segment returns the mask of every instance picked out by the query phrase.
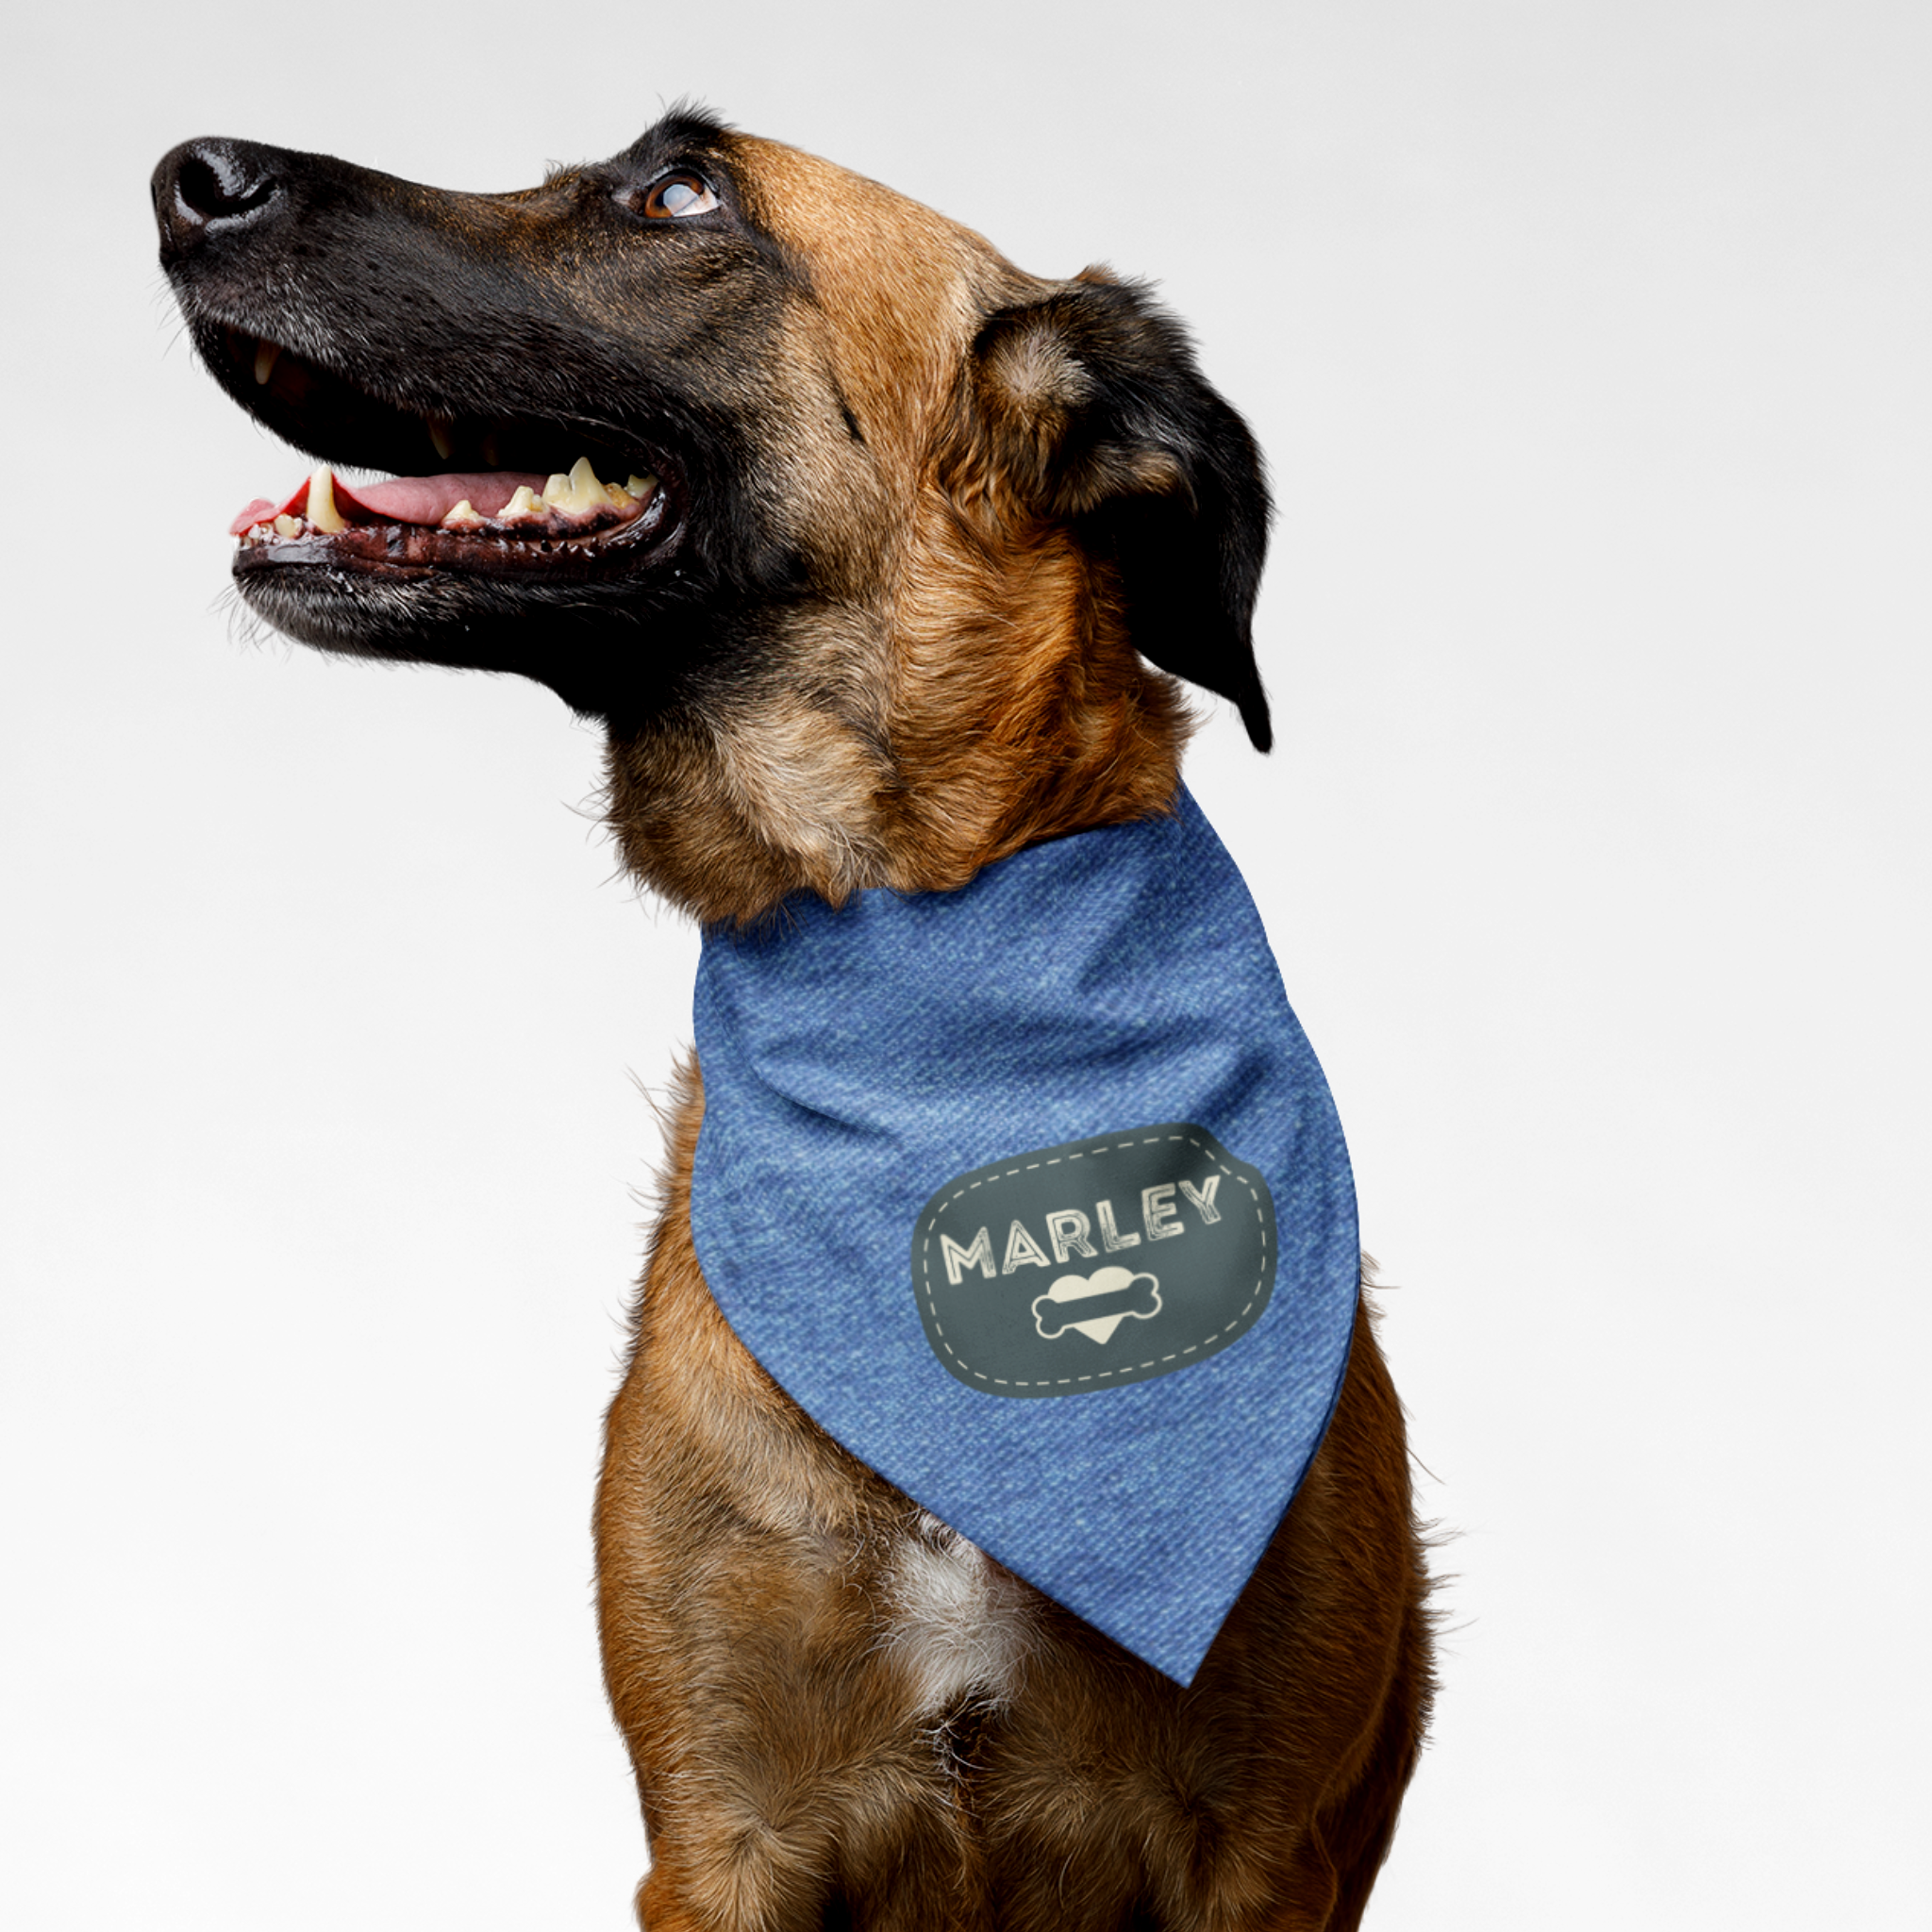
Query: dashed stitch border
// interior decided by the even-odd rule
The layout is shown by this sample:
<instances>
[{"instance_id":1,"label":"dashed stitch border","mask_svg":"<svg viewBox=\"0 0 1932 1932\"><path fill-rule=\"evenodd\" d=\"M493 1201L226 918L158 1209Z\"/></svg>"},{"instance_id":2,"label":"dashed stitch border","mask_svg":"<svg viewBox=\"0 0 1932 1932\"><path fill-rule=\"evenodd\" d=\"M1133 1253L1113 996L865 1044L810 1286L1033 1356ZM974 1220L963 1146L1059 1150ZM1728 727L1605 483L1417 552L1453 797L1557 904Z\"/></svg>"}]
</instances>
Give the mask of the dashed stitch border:
<instances>
[{"instance_id":1,"label":"dashed stitch border","mask_svg":"<svg viewBox=\"0 0 1932 1932\"><path fill-rule=\"evenodd\" d=\"M920 1236L920 1288L929 1326L958 1372L991 1388L1034 1389L1074 1389L1173 1364L1183 1365L1188 1357L1227 1345L1227 1340L1243 1327L1273 1276L1267 1213L1255 1184L1218 1157L1206 1142L1191 1134L1175 1133L1131 1136L1106 1146L1014 1165L969 1182L929 1208ZM1262 1242L1260 1270L1246 1303L1235 1317L1196 1343L1138 1364L1126 1364L1083 1375L1037 1380L991 1376L971 1366L946 1341L932 1289L931 1249L938 1220L952 1205L977 1189L1029 1172L1110 1152L1158 1144L1164 1141L1185 1141L1203 1153L1223 1174L1248 1189Z\"/></svg>"}]
</instances>

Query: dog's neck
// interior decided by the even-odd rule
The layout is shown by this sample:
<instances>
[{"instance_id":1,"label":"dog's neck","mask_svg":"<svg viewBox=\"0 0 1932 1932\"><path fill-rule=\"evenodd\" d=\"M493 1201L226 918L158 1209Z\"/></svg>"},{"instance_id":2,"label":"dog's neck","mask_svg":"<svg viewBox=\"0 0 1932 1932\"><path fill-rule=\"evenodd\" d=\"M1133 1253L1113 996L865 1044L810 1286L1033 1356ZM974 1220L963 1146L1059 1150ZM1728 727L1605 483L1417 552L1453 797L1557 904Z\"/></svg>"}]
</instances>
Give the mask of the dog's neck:
<instances>
[{"instance_id":1,"label":"dog's neck","mask_svg":"<svg viewBox=\"0 0 1932 1932\"><path fill-rule=\"evenodd\" d=\"M776 661L785 667L703 715L673 713L609 745L609 816L627 867L641 883L708 923L755 921L794 892L808 891L838 905L860 889L956 890L986 865L1033 843L1166 810L1175 794L1181 748L1194 720L1175 681L1147 666L1131 646L1106 576L1064 533L1045 532L1027 545L1023 569L917 571L890 612L808 608Z\"/></svg>"}]
</instances>

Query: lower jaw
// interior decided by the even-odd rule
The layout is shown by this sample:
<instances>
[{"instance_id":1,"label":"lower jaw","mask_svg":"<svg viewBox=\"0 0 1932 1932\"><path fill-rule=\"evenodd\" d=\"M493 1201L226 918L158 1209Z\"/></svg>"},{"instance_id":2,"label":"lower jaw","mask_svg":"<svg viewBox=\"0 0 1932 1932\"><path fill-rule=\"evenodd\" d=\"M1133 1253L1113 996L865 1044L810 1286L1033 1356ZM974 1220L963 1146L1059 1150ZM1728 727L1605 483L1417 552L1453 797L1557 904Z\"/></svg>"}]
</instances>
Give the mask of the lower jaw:
<instances>
[{"instance_id":1,"label":"lower jaw","mask_svg":"<svg viewBox=\"0 0 1932 1932\"><path fill-rule=\"evenodd\" d=\"M591 710L614 645L636 643L636 624L617 618L631 603L620 579L591 585L581 575L562 580L523 565L495 574L320 554L321 545L254 545L246 560L237 558L236 587L252 615L294 642L332 655L524 675L549 686L579 710ZM270 553L279 547L297 554L278 562Z\"/></svg>"},{"instance_id":2,"label":"lower jaw","mask_svg":"<svg viewBox=\"0 0 1932 1932\"><path fill-rule=\"evenodd\" d=\"M706 635L675 603L663 609L651 598L648 614L616 579L596 587L580 582L531 583L528 570L510 572L523 582L443 571L313 567L320 559L304 558L309 568L258 567L238 575L238 589L254 617L295 642L331 656L520 676L546 688L580 717L631 729L682 703L707 674Z\"/></svg>"}]
</instances>

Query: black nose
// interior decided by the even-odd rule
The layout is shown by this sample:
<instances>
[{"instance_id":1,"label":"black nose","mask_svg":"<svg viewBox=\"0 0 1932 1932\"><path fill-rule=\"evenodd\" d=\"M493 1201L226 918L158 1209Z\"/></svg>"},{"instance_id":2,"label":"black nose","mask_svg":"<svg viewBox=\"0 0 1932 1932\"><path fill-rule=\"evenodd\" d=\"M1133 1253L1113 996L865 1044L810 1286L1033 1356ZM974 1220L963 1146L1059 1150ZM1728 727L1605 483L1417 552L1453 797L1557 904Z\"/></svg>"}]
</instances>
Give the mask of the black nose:
<instances>
[{"instance_id":1,"label":"black nose","mask_svg":"<svg viewBox=\"0 0 1932 1932\"><path fill-rule=\"evenodd\" d=\"M211 237L231 232L272 216L285 197L276 164L283 158L277 150L226 138L206 138L182 144L165 157L157 169L151 184L165 258L177 257Z\"/></svg>"}]
</instances>

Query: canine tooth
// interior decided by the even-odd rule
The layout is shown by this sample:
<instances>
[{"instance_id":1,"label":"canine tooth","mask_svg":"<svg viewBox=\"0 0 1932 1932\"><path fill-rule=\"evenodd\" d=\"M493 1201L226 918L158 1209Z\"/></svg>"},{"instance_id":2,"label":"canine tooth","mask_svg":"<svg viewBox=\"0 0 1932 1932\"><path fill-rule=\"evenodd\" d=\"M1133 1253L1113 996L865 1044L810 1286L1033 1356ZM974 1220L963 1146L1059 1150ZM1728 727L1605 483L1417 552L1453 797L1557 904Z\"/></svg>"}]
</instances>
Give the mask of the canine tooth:
<instances>
[{"instance_id":1,"label":"canine tooth","mask_svg":"<svg viewBox=\"0 0 1932 1932\"><path fill-rule=\"evenodd\" d=\"M337 509L334 499L332 473L327 466L319 466L311 475L307 502L307 519L315 528L325 534L335 534L346 528L347 525Z\"/></svg>"},{"instance_id":2,"label":"canine tooth","mask_svg":"<svg viewBox=\"0 0 1932 1932\"><path fill-rule=\"evenodd\" d=\"M568 477L574 509L586 510L599 506L605 498L604 488L588 458L579 458L573 466Z\"/></svg>"},{"instance_id":3,"label":"canine tooth","mask_svg":"<svg viewBox=\"0 0 1932 1932\"><path fill-rule=\"evenodd\" d=\"M542 501L556 508L571 508L573 493L572 477L562 473L554 473L547 478L542 493Z\"/></svg>"},{"instance_id":4,"label":"canine tooth","mask_svg":"<svg viewBox=\"0 0 1932 1932\"><path fill-rule=\"evenodd\" d=\"M483 521L468 498L459 501L442 519L441 526L446 528L479 523Z\"/></svg>"},{"instance_id":5,"label":"canine tooth","mask_svg":"<svg viewBox=\"0 0 1932 1932\"><path fill-rule=\"evenodd\" d=\"M527 485L520 485L499 515L502 520L535 516L541 514L543 507L541 501L535 495Z\"/></svg>"},{"instance_id":6,"label":"canine tooth","mask_svg":"<svg viewBox=\"0 0 1932 1932\"><path fill-rule=\"evenodd\" d=\"M487 466L491 469L502 468L499 452L498 440L493 431L483 436L480 441L480 451Z\"/></svg>"},{"instance_id":7,"label":"canine tooth","mask_svg":"<svg viewBox=\"0 0 1932 1932\"><path fill-rule=\"evenodd\" d=\"M254 360L253 372L255 383L258 386L265 386L269 381L275 363L281 352L278 344L263 340L258 342Z\"/></svg>"},{"instance_id":8,"label":"canine tooth","mask_svg":"<svg viewBox=\"0 0 1932 1932\"><path fill-rule=\"evenodd\" d=\"M285 539L293 539L301 533L301 520L286 514L279 514L274 520L274 529Z\"/></svg>"},{"instance_id":9,"label":"canine tooth","mask_svg":"<svg viewBox=\"0 0 1932 1932\"><path fill-rule=\"evenodd\" d=\"M453 455L454 447L450 423L445 419L431 417L426 419L426 426L430 441L438 456L444 460L449 460Z\"/></svg>"}]
</instances>

